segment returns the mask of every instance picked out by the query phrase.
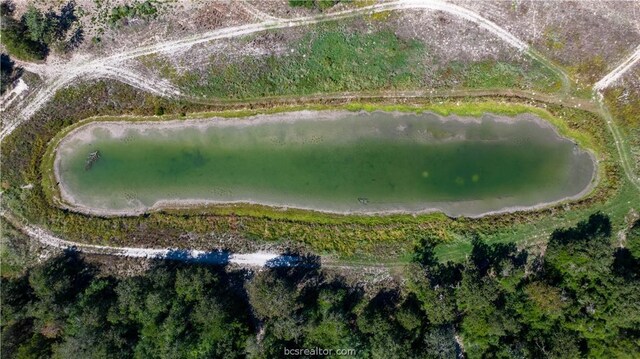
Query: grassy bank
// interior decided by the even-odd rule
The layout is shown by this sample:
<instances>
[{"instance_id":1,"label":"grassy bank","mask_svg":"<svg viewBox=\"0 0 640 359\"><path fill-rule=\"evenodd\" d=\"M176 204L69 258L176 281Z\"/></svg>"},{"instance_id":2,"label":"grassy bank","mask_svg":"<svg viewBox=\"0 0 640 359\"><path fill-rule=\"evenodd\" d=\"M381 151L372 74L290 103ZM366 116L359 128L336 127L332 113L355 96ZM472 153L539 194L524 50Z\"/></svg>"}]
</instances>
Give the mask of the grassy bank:
<instances>
[{"instance_id":1,"label":"grassy bank","mask_svg":"<svg viewBox=\"0 0 640 359\"><path fill-rule=\"evenodd\" d=\"M167 101L136 92L122 85L100 82L87 87L73 88L60 92L55 101L33 119L16 130L1 146L4 165L3 182L5 205L31 222L46 227L69 240L101 244L137 246L173 246L206 247L221 246L236 250L250 250L266 245L290 246L304 248L323 253L331 253L349 261L404 261L412 250L414 239L433 234L449 245L450 259L463 257L470 236L476 233L493 241L509 240L509 233L513 233L516 240L528 239L542 221L550 226L565 223L601 204L626 198L624 183L620 183L619 170L608 134L596 116L587 112L559 106L542 104L526 105L508 98L412 100L414 104L386 102L357 103L346 100L329 101L325 100L304 105L284 105L247 108L235 103L232 110L223 105L209 106ZM582 145L597 153L600 160L600 184L591 195L580 201L529 213L524 212L473 219L466 218L452 219L440 214L384 216L342 216L295 210L277 211L267 207L251 206L230 206L159 212L137 217L119 218L90 217L59 209L51 204L51 181L41 172L51 164L41 161L42 157L50 161L51 156L45 153L51 140L63 135L60 131L92 115L100 114L110 116L120 113L129 113L142 117L153 114L160 105L168 115L150 118L158 120L217 116L224 117L239 117L260 113L271 113L304 109L328 109L404 111L418 112L431 111L441 114L476 116L487 111L506 115L533 112L555 124L561 133L574 138ZM27 182L35 186L31 189L19 188ZM129 97L113 100L112 93ZM91 108L85 105L89 101L95 105ZM181 116L192 111L201 113ZM104 120L123 118L115 116Z\"/></svg>"},{"instance_id":2,"label":"grassy bank","mask_svg":"<svg viewBox=\"0 0 640 359\"><path fill-rule=\"evenodd\" d=\"M180 58L165 58L154 55L147 56L141 59L141 65L155 71L161 78L170 79L186 93L196 98L252 99L276 96L302 96L311 94L431 88L505 89L510 88L527 89L550 93L558 91L562 86L559 77L544 64L535 59L505 60L450 61L439 57L424 42L398 36L394 30L376 22L372 23L362 19L353 19L346 22L328 23L312 26L299 38L289 39L282 30L274 30L267 33L239 39L243 48L252 49L255 43L273 42L272 48L280 49L277 53L255 54L230 53L213 55L205 62L206 66L192 66ZM189 71L183 68L196 68Z\"/></svg>"},{"instance_id":3,"label":"grassy bank","mask_svg":"<svg viewBox=\"0 0 640 359\"><path fill-rule=\"evenodd\" d=\"M50 142L42 161L41 173L45 174L42 181L42 187L49 201L64 208L74 210L73 206L64 202L61 198L56 181L54 170L55 153L60 141L73 131L92 122L110 122L117 121L140 122L154 122L195 119L210 119L216 121L222 118L235 118L258 114L286 112L313 108L317 110L346 110L355 112L364 111L371 112L376 111L421 113L426 112L432 112L444 116L452 115L478 117L488 113L511 116L527 113L533 113L553 124L563 136L571 138L592 151L596 151L592 138L582 132L571 129L561 120L542 108L514 103L502 103L493 101L470 103L466 102L450 103L428 103L408 105L398 105L354 102L342 105L330 105L274 107L261 111L226 111L195 113L177 117L169 115L165 116L108 116L94 117L79 121L59 132ZM372 216L360 215L334 215L306 210L285 210L256 205L240 204L224 206L218 205L203 207L195 211L211 213L215 215L229 215L233 213L245 216L264 216L274 219L290 219L309 222L327 223L331 222L348 223L359 222L370 223ZM416 217L409 215L396 215L397 218L408 217ZM418 215L423 221L423 217L431 218L431 215Z\"/></svg>"}]
</instances>

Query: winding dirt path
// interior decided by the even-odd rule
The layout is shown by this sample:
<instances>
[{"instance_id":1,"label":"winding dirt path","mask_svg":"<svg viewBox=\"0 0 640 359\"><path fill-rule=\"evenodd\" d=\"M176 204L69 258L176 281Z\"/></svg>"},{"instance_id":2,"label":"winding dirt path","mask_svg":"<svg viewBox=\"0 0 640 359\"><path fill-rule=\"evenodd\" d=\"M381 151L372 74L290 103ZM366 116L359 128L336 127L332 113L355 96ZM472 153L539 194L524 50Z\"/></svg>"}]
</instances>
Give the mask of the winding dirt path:
<instances>
[{"instance_id":1,"label":"winding dirt path","mask_svg":"<svg viewBox=\"0 0 640 359\"><path fill-rule=\"evenodd\" d=\"M631 154L626 147L626 143L618 126L615 122L604 101L604 97L602 91L614 83L628 71L640 62L640 44L633 53L618 66L600 80L594 84L593 90L595 99L598 105L600 114L605 120L607 127L613 136L620 159L621 164L627 177L635 188L640 191L640 176L634 173L634 161Z\"/></svg>"},{"instance_id":2,"label":"winding dirt path","mask_svg":"<svg viewBox=\"0 0 640 359\"><path fill-rule=\"evenodd\" d=\"M124 61L155 53L170 53L199 44L216 40L243 36L272 29L278 29L308 25L351 17L363 14L395 10L422 9L446 12L477 24L519 51L527 51L528 45L495 23L465 8L438 0L401 0L391 2L308 17L288 19L270 18L266 21L210 31L181 39L143 46L101 58L93 59L77 56L65 64L58 63L48 65L20 63L25 69L41 75L45 84L38 90L25 98L18 106L15 116L8 118L0 132L0 140L5 138L21 123L29 119L62 88L81 79L111 78L127 83L133 86L167 96L177 96L176 89L166 83L154 83L152 87L148 79L126 70L123 65Z\"/></svg>"},{"instance_id":3,"label":"winding dirt path","mask_svg":"<svg viewBox=\"0 0 640 359\"><path fill-rule=\"evenodd\" d=\"M68 241L60 238L41 228L20 221L14 216L5 211L1 211L0 216L6 220L26 235L49 247L64 249L72 248L77 251L89 254L110 255L133 258L160 259L182 261L196 263L204 263L214 265L224 265L233 264L241 266L274 267L289 267L298 265L302 263L299 257L290 255L282 255L272 252L259 252L239 254L235 254L225 251L212 251L190 250L167 248L162 249L146 248L101 246Z\"/></svg>"},{"instance_id":4,"label":"winding dirt path","mask_svg":"<svg viewBox=\"0 0 640 359\"><path fill-rule=\"evenodd\" d=\"M608 87L616 81L626 72L630 69L637 63L640 61L640 44L634 52L612 71L603 77L602 79L595 83L593 87L594 91L599 92L603 90Z\"/></svg>"}]
</instances>

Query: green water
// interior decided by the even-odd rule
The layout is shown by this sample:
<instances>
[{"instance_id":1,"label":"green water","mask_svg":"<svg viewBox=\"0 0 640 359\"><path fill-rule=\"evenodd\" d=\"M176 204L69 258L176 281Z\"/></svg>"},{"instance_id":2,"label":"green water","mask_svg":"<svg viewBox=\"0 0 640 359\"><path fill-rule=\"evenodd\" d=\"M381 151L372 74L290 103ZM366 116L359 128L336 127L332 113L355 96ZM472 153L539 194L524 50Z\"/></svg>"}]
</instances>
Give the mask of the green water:
<instances>
[{"instance_id":1,"label":"green water","mask_svg":"<svg viewBox=\"0 0 640 359\"><path fill-rule=\"evenodd\" d=\"M71 133L59 147L56 162L65 199L90 211L115 214L127 211L142 212L164 201L187 203L246 202L337 212L375 212L440 210L452 215L474 215L515 207L526 207L577 195L590 185L595 166L590 156L569 140L559 137L551 127L532 115L522 115L516 120L486 115L481 119L441 118L433 114L302 112L235 120L208 120L146 124L121 122L115 123L93 123ZM99 149L101 156L88 170L85 165L88 153Z\"/></svg>"}]
</instances>

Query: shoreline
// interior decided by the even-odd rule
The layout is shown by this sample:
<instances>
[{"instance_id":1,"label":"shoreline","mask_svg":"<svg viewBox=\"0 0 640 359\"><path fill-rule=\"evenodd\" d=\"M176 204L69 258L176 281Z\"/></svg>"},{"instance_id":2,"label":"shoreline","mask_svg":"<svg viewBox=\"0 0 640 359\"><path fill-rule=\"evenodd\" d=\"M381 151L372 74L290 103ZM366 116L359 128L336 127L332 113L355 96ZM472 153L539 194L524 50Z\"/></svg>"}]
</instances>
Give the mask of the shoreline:
<instances>
[{"instance_id":1,"label":"shoreline","mask_svg":"<svg viewBox=\"0 0 640 359\"><path fill-rule=\"evenodd\" d=\"M53 165L54 177L59 196L54 199L56 205L64 209L88 215L107 217L128 216L138 216L143 214L165 210L196 209L209 209L217 207L244 205L268 208L273 211L281 211L291 209L328 214L349 216L419 215L433 213L442 213L453 218L461 217L476 218L499 214L534 211L582 198L591 193L599 181L599 161L591 150L584 148L579 149L587 153L593 162L593 171L588 185L577 194L551 201L521 206L506 206L495 210L479 211L456 211L452 209L465 206L482 200L424 203L424 209L416 210L396 209L365 211L349 210L345 211L333 210L321 207L289 205L275 202L246 200L224 201L201 199L159 199L150 206L141 205L134 208L119 210L98 209L80 204L69 192L61 180L60 173L60 149L70 141L77 140L80 131L84 131L80 140L87 140L91 130L97 127L106 128L116 139L125 135L121 125L125 123L129 126L140 127L144 130L173 129L187 127L205 128L237 126L236 127L254 126L269 123L290 123L298 121L339 121L341 116L355 113L347 110L331 110L325 111L305 110L272 114L262 114L238 118L228 118L212 116L207 118L178 119L161 121L146 120L136 121L119 120L107 121L94 120L81 124L67 133L55 144ZM534 122L542 127L551 128L558 139L567 140L576 143L574 139L563 136L557 127L533 113L522 113L514 116L492 114L496 122L514 123L523 119ZM477 117L453 115L443 116L431 111L423 111L421 115L428 114L435 115L441 122L452 121L480 123L487 113ZM384 112L397 116L418 115L410 112L376 110L371 112L361 111L356 112L369 114L377 112ZM438 207L438 203L446 205Z\"/></svg>"},{"instance_id":2,"label":"shoreline","mask_svg":"<svg viewBox=\"0 0 640 359\"><path fill-rule=\"evenodd\" d=\"M206 130L212 128L218 128L235 127L239 128L276 123L284 123L328 121L340 121L342 116L355 114L370 115L377 113L389 114L393 117L431 115L442 123L453 121L463 123L481 123L485 115L492 115L492 120L498 123L512 124L523 120L534 122L541 127L552 129L558 139L567 139L575 143L573 139L563 136L557 127L548 121L533 113L522 113L512 116L503 115L487 112L480 116L466 116L454 114L448 115L441 115L432 111L410 112L377 110L373 111L325 110L301 110L270 114L261 114L243 117L233 118L214 116L202 118L172 119L129 120L111 117L107 119L91 118L85 123L78 123L76 127L64 135L58 142L54 151L56 156L59 148L69 141L70 136L78 136L80 132L84 131L88 132L96 128L102 128L108 130L114 139L123 138L125 130L119 127L125 124L130 128L136 129L143 133L148 130L173 130L189 127L201 130ZM89 134L82 134L80 139L87 141Z\"/></svg>"},{"instance_id":3,"label":"shoreline","mask_svg":"<svg viewBox=\"0 0 640 359\"><path fill-rule=\"evenodd\" d=\"M405 215L421 215L441 213L451 218L480 218L492 215L507 214L519 212L530 212L577 200L583 198L594 189L597 183L592 177L590 184L578 194L547 202L542 202L527 206L509 206L495 210L484 211L476 214L462 213L454 214L449 210L438 207L429 207L416 211L397 209L374 211L341 211L319 208L254 201L250 200L222 201L193 199L181 200L158 200L151 206L141 206L137 208L122 210L113 210L97 209L75 203L71 205L65 200L60 207L68 210L87 215L102 217L126 217L137 216L167 210L207 210L242 205L255 206L256 208L265 207L273 211L282 212L289 210L295 210L332 215L373 217L378 216ZM479 200L469 201L448 202L461 207Z\"/></svg>"}]
</instances>

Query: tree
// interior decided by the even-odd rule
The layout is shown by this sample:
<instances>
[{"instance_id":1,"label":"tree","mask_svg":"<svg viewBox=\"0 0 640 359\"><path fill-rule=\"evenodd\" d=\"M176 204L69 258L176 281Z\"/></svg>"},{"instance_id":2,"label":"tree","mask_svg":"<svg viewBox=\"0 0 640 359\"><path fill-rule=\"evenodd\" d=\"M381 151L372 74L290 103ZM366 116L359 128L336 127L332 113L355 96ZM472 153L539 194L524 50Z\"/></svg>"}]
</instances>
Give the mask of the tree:
<instances>
[{"instance_id":1,"label":"tree","mask_svg":"<svg viewBox=\"0 0 640 359\"><path fill-rule=\"evenodd\" d=\"M3 23L6 18L10 18L13 14L15 10L15 4L10 0L5 0L0 3L0 16L2 17Z\"/></svg>"},{"instance_id":2,"label":"tree","mask_svg":"<svg viewBox=\"0 0 640 359\"><path fill-rule=\"evenodd\" d=\"M423 352L425 353L425 357L431 359L446 359L458 357L456 345L455 334L452 326L440 326L438 327L433 327L424 334L423 339Z\"/></svg>"},{"instance_id":3,"label":"tree","mask_svg":"<svg viewBox=\"0 0 640 359\"><path fill-rule=\"evenodd\" d=\"M611 244L611 224L609 218L601 213L596 213L572 228L557 230L552 234L545 256L545 280L559 288L565 301L564 319L561 321L562 329L576 336L584 351L584 355L599 357L618 357L628 355L624 353L640 351L638 343L640 335L636 329L640 324L640 309L635 305L640 299L638 279L624 270L634 266L633 257L623 249L614 250Z\"/></svg>"},{"instance_id":4,"label":"tree","mask_svg":"<svg viewBox=\"0 0 640 359\"><path fill-rule=\"evenodd\" d=\"M377 358L445 358L457 356L463 348L468 358L499 357L635 357L640 351L640 277L625 273L637 259L629 249L612 248L610 220L602 214L595 214L574 227L556 231L551 238L541 266L532 266L524 261L527 252L510 245L485 243L479 239L473 240L472 254L463 265L433 261L433 245L426 242L418 246L422 265L412 265L407 274L407 285L389 285L368 292L316 268L271 269L259 272L249 279L246 271L167 262L160 262L144 273L126 278L100 276L73 251L51 259L17 276L2 279L1 348L3 357L152 357L235 358L250 355L262 358L281 357L285 347L355 348L359 356Z\"/></svg>"},{"instance_id":5,"label":"tree","mask_svg":"<svg viewBox=\"0 0 640 359\"><path fill-rule=\"evenodd\" d=\"M28 35L31 40L43 44L49 44L53 39L55 26L57 22L51 17L45 17L44 14L33 5L29 5L28 9L23 16L23 22L26 26Z\"/></svg>"},{"instance_id":6,"label":"tree","mask_svg":"<svg viewBox=\"0 0 640 359\"><path fill-rule=\"evenodd\" d=\"M421 265L426 268L433 268L439 263L436 257L435 252L435 244L441 242L439 238L431 236L421 237L414 246L413 261Z\"/></svg>"},{"instance_id":7,"label":"tree","mask_svg":"<svg viewBox=\"0 0 640 359\"><path fill-rule=\"evenodd\" d=\"M251 304L256 314L259 319L286 318L291 317L302 305L297 301L298 295L294 286L287 282L285 278L278 276L275 271L265 271L257 274L248 285L247 290Z\"/></svg>"},{"instance_id":8,"label":"tree","mask_svg":"<svg viewBox=\"0 0 640 359\"><path fill-rule=\"evenodd\" d=\"M11 1L3 1L0 5L0 16L2 25L0 29L3 44L10 54L18 58L26 60L40 60L45 58L47 53L47 49L45 45L31 39L28 33L28 29L24 23L13 18L13 14L15 7Z\"/></svg>"},{"instance_id":9,"label":"tree","mask_svg":"<svg viewBox=\"0 0 640 359\"><path fill-rule=\"evenodd\" d=\"M627 236L626 246L634 257L637 259L640 259L640 220L637 220L632 227L628 232L626 238Z\"/></svg>"},{"instance_id":10,"label":"tree","mask_svg":"<svg viewBox=\"0 0 640 359\"><path fill-rule=\"evenodd\" d=\"M54 356L62 358L88 358L125 357L130 356L133 342L131 334L134 328L121 321L112 321L109 317L109 313L115 305L117 298L115 290L116 279L108 277L94 279L72 306L64 330L63 341L54 348Z\"/></svg>"},{"instance_id":11,"label":"tree","mask_svg":"<svg viewBox=\"0 0 640 359\"><path fill-rule=\"evenodd\" d=\"M14 8L11 2L5 1L0 7L2 14L2 34L3 42L11 55L26 60L40 60L45 59L49 51L49 46L63 42L67 32L73 25L77 19L75 15L75 3L71 1L62 6L59 14L50 9L44 13L31 4L19 21L12 17ZM76 34L72 37L70 46L65 45L57 47L66 49L75 47L82 38L82 31L76 30Z\"/></svg>"},{"instance_id":12,"label":"tree","mask_svg":"<svg viewBox=\"0 0 640 359\"><path fill-rule=\"evenodd\" d=\"M545 268L550 276L557 276L556 280L561 281L563 286L574 291L583 291L586 286L592 286L593 290L602 289L598 279L609 276L613 260L613 249L610 242L611 224L608 217L600 213L596 213L591 215L587 221L580 222L576 227L556 230L551 235L545 256Z\"/></svg>"}]
</instances>

